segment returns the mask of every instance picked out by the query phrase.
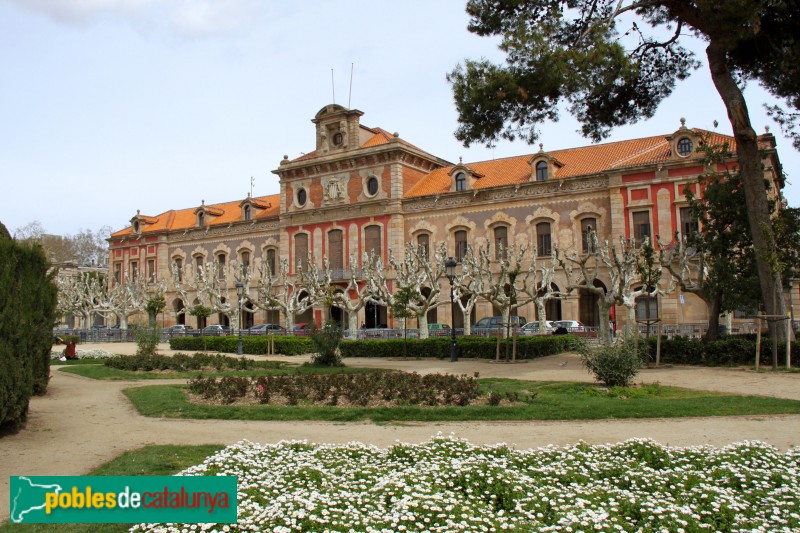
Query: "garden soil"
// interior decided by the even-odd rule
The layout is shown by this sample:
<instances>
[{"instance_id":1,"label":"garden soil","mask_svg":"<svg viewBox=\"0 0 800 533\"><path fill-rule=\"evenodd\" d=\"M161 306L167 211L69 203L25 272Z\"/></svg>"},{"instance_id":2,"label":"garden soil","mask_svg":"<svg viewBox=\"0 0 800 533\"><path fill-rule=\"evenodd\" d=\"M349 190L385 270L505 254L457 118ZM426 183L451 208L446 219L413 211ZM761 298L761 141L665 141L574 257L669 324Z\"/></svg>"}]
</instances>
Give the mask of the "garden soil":
<instances>
[{"instance_id":1,"label":"garden soil","mask_svg":"<svg viewBox=\"0 0 800 533\"><path fill-rule=\"evenodd\" d=\"M783 450L800 445L800 415L721 417L677 419L632 419L597 421L465 422L377 424L369 423L228 421L159 419L140 416L122 393L124 388L154 384L134 381L99 381L60 372L59 367L53 367L47 395L32 398L27 424L19 432L0 436L0 522L8 519L9 475L81 475L127 451L151 444L229 444L245 439L255 442L272 443L287 439L302 439L318 443L345 443L354 440L386 447L398 441L412 443L424 441L438 433L456 435L476 444L508 443L523 448L570 444L581 440L596 444L616 442L635 437L646 437L673 446L707 445L720 446L744 440L765 441ZM511 363L463 359L455 363L437 360L347 359L348 366L391 368L422 373L438 372L522 379L552 381L591 381L576 354L564 354L525 362ZM676 367L644 369L635 381L749 395L763 395L800 400L800 374L755 372L743 369ZM135 353L135 344L81 345L81 349L97 348L124 354ZM269 358L300 363L306 358L276 356Z\"/></svg>"}]
</instances>

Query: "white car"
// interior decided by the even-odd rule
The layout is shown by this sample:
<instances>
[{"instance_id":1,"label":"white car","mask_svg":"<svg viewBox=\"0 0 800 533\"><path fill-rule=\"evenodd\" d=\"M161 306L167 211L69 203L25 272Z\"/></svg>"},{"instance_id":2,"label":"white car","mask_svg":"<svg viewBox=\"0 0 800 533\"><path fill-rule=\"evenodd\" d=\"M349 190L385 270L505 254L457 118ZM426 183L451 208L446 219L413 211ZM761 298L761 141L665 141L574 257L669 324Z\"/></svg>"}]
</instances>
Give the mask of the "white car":
<instances>
[{"instance_id":1,"label":"white car","mask_svg":"<svg viewBox=\"0 0 800 533\"><path fill-rule=\"evenodd\" d=\"M553 321L552 326L556 329L562 327L566 329L569 333L581 332L585 332L586 330L585 326L579 321L573 320L561 320L559 321Z\"/></svg>"},{"instance_id":2,"label":"white car","mask_svg":"<svg viewBox=\"0 0 800 533\"><path fill-rule=\"evenodd\" d=\"M528 322L521 328L520 333L524 335L535 335L550 334L554 331L553 322L551 321L545 321L546 328L544 332L540 332L540 325L538 321L534 322Z\"/></svg>"}]
</instances>

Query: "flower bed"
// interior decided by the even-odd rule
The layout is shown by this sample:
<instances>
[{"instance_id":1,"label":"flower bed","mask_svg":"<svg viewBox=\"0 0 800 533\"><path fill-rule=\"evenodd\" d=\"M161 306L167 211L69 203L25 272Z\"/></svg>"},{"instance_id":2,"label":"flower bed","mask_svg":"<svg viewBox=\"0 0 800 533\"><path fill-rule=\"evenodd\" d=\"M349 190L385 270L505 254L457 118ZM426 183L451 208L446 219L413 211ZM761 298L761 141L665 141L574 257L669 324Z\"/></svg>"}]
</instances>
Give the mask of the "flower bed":
<instances>
[{"instance_id":1,"label":"flower bed","mask_svg":"<svg viewBox=\"0 0 800 533\"><path fill-rule=\"evenodd\" d=\"M76 349L76 357L79 359L107 359L115 356L116 355L101 349ZM60 359L63 355L63 349L61 350L52 350L50 355L51 359Z\"/></svg>"},{"instance_id":2,"label":"flower bed","mask_svg":"<svg viewBox=\"0 0 800 533\"><path fill-rule=\"evenodd\" d=\"M462 406L473 404L480 399L478 384L474 377L437 374L420 375L416 373L392 372L373 372L356 374L284 375L249 377L226 376L218 379L199 377L189 381L189 389L196 399L229 404L236 402L249 404L355 406L387 407L401 405L443 406L449 405ZM485 401L498 405L503 398L497 392L486 396ZM519 395L505 395L510 401L517 401Z\"/></svg>"},{"instance_id":3,"label":"flower bed","mask_svg":"<svg viewBox=\"0 0 800 533\"><path fill-rule=\"evenodd\" d=\"M265 446L243 441L220 451L200 465L184 470L185 475L238 475L238 524L226 525L139 524L130 531L176 532L193 530L290 532L295 531L368 532L429 531L709 531L797 531L800 526L800 448L783 454L765 443L745 442L718 449L710 447L670 448L648 440L634 439L616 445L551 447L534 450L514 450L505 445L473 446L462 440L440 436L420 445L399 444L385 450L355 442L341 446L286 442Z\"/></svg>"}]
</instances>

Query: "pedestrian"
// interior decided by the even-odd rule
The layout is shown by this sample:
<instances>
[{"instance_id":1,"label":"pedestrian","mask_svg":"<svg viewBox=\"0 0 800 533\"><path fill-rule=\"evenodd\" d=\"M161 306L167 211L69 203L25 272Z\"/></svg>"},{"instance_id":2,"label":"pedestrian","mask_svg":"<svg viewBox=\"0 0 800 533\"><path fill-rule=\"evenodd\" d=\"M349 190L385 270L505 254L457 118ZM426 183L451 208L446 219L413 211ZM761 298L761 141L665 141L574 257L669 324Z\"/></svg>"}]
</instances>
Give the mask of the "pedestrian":
<instances>
[{"instance_id":1,"label":"pedestrian","mask_svg":"<svg viewBox=\"0 0 800 533\"><path fill-rule=\"evenodd\" d=\"M58 341L67 345L62 353L62 360L77 360L78 358L76 352L76 345L75 340L71 338L65 342L62 338L58 337L57 338Z\"/></svg>"}]
</instances>

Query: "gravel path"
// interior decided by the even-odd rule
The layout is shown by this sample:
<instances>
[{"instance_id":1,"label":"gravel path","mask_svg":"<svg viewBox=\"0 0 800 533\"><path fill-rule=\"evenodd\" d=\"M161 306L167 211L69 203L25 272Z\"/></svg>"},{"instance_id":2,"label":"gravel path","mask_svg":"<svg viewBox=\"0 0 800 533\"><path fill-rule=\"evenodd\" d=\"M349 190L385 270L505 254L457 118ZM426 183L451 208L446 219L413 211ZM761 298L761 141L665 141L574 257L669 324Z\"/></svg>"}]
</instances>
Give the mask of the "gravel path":
<instances>
[{"instance_id":1,"label":"gravel path","mask_svg":"<svg viewBox=\"0 0 800 533\"><path fill-rule=\"evenodd\" d=\"M283 439L306 439L313 442L341 443L359 441L387 447L397 441L422 442L439 432L446 434L452 433L478 444L504 442L523 448L573 443L581 439L591 443L615 442L634 437L649 437L665 444L680 446L707 444L719 446L742 440L763 440L783 450L800 444L800 415L550 422L488 422L374 424L370 423L225 421L153 419L140 416L122 394L122 389L154 382L116 381L97 381L61 372L54 366L47 396L32 398L27 426L18 433L0 437L0 522L8 519L9 475L82 475L126 451L150 444L228 444L244 439L259 442L276 442ZM573 353L513 364L501 364L479 360L462 360L457 363L433 360L347 359L347 365L392 368L418 372L479 373L483 377L513 377L519 379L566 381L592 381ZM755 373L747 370L676 367L644 370L636 380L741 394L766 395L800 400L800 374ZM134 353L134 344L85 345L81 348L97 347L119 353ZM276 357L281 360L300 361L305 359Z\"/></svg>"}]
</instances>

